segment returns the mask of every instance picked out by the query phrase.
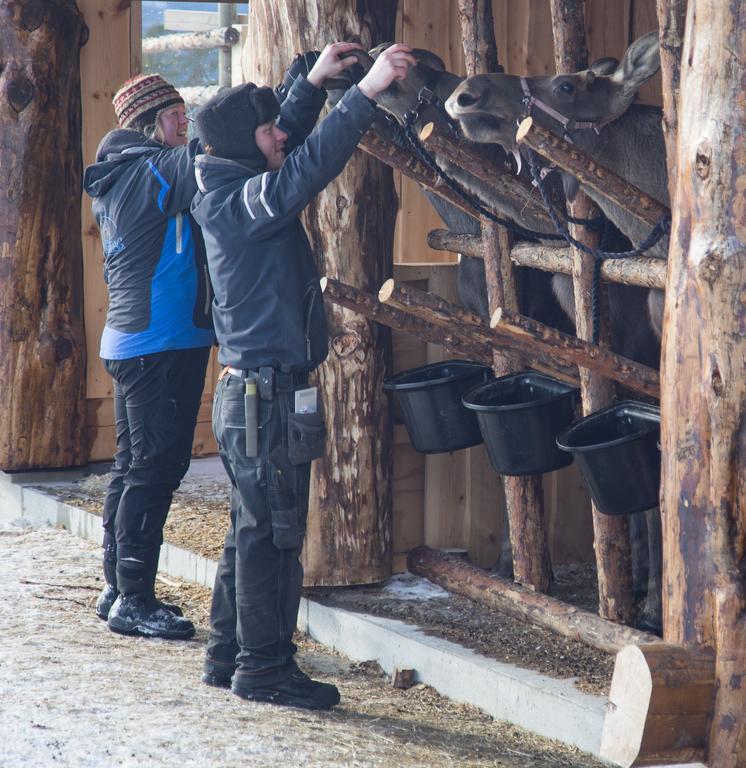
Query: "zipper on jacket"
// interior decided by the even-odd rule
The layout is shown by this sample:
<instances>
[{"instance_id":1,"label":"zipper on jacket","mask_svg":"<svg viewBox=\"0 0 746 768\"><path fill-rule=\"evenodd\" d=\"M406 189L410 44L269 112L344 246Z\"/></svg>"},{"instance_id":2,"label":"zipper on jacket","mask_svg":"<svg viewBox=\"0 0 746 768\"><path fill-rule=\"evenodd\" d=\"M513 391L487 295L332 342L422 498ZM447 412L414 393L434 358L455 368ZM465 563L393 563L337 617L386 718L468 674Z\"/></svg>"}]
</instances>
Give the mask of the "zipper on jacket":
<instances>
[{"instance_id":1,"label":"zipper on jacket","mask_svg":"<svg viewBox=\"0 0 746 768\"><path fill-rule=\"evenodd\" d=\"M182 212L177 213L175 218L176 232L176 253L181 255L183 251L182 234Z\"/></svg>"},{"instance_id":2,"label":"zipper on jacket","mask_svg":"<svg viewBox=\"0 0 746 768\"><path fill-rule=\"evenodd\" d=\"M205 283L205 299L204 310L205 316L209 318L210 314L211 306L211 297L209 273L208 266L207 264L203 264L202 266Z\"/></svg>"},{"instance_id":3,"label":"zipper on jacket","mask_svg":"<svg viewBox=\"0 0 746 768\"><path fill-rule=\"evenodd\" d=\"M305 333L306 347L307 361L311 362L311 348L310 331L311 317L316 295L316 289L312 282L308 287L306 293L306 297L310 291L311 294L306 315Z\"/></svg>"}]
</instances>

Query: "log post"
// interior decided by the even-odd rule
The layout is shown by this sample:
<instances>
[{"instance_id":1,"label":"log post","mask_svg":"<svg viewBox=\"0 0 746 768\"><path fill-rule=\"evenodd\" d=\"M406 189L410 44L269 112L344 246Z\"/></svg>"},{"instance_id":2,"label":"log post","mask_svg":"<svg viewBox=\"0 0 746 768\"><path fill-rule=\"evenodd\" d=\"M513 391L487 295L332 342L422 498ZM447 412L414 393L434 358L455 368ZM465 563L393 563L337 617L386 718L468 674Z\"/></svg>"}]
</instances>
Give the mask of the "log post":
<instances>
[{"instance_id":1,"label":"log post","mask_svg":"<svg viewBox=\"0 0 746 768\"><path fill-rule=\"evenodd\" d=\"M625 516L604 516L592 503L592 511L599 597L599 612L602 617L628 624L634 620L635 612L633 593L629 522ZM571 3L566 0L551 0L552 25L555 45L555 65L557 71L578 71L587 66L587 49L583 8L579 3ZM573 283L575 308L576 333L579 339L592 339L592 288L593 258L574 247ZM584 416L596 411L613 401L614 393L611 381L603 378L590 369L580 369ZM580 192L568 207L571 216L583 219L598 215L597 210L585 193ZM599 238L580 226L570 225L575 240L597 248ZM518 133L525 137L532 134L531 123L524 119ZM542 144L547 143L550 134L540 133ZM608 322L603 329L602 341L608 337Z\"/></svg>"},{"instance_id":2,"label":"log post","mask_svg":"<svg viewBox=\"0 0 746 768\"><path fill-rule=\"evenodd\" d=\"M664 638L669 642L702 646L716 650L716 697L706 762L713 768L735 768L746 764L746 583L743 576L746 559L746 305L746 231L743 85L746 80L746 39L743 28L744 2L724 3L698 0L689 4L681 73L676 181L663 335L661 408Z\"/></svg>"},{"instance_id":3,"label":"log post","mask_svg":"<svg viewBox=\"0 0 746 768\"><path fill-rule=\"evenodd\" d=\"M330 437L324 456L313 464L310 496L311 500L303 558L306 585L336 585L382 581L390 574L392 534L392 425L387 400L380 392L390 354L390 333L386 328L340 306L332 305L328 314L331 340L328 359L317 373ZM307 206L305 225L322 274L341 275L363 289L378 285L391 271L396 200L391 170L361 153L355 153L341 174ZM357 38L366 49L381 40L394 39L396 13L395 4L373 0L287 0L279 13L275 0L252 1L243 67L248 79L261 84L277 84L297 52L323 48L328 41Z\"/></svg>"},{"instance_id":4,"label":"log post","mask_svg":"<svg viewBox=\"0 0 746 768\"><path fill-rule=\"evenodd\" d=\"M602 731L600 756L611 763L626 768L631 765L693 762L704 759L708 727L715 687L713 654L659 642L655 644L629 645L617 653L609 695L609 704Z\"/></svg>"},{"instance_id":5,"label":"log post","mask_svg":"<svg viewBox=\"0 0 746 768\"><path fill-rule=\"evenodd\" d=\"M520 477L502 476L506 502L506 517L509 522L514 579L543 593L550 589L552 573L544 516L543 491L540 475ZM489 309L492 314L499 306L518 311L518 297L514 273L510 258L511 239L508 231L483 216L481 223L481 232L483 240L485 275ZM491 0L458 0L467 76L499 70L497 46L495 39ZM494 367L496 375L505 375L519 369L513 360L495 352Z\"/></svg>"},{"instance_id":6,"label":"log post","mask_svg":"<svg viewBox=\"0 0 746 768\"><path fill-rule=\"evenodd\" d=\"M469 598L516 619L549 629L578 642L608 653L615 653L631 644L663 644L657 636L609 621L552 597L490 574L462 559L424 546L411 549L407 557L407 567L411 572L424 577L449 591Z\"/></svg>"},{"instance_id":7,"label":"log post","mask_svg":"<svg viewBox=\"0 0 746 768\"><path fill-rule=\"evenodd\" d=\"M74 0L31 0L21 3L0 0L0 70L0 166L3 178L0 188L0 433L0 469L9 470L79 466L88 460L85 442L85 342L83 326L82 258L80 236L81 208L81 146L79 49L87 37L87 29Z\"/></svg>"},{"instance_id":8,"label":"log post","mask_svg":"<svg viewBox=\"0 0 746 768\"><path fill-rule=\"evenodd\" d=\"M632 257L624 259L605 260L601 267L601 279L607 282L661 289L665 288L667 264L664 260L647 257ZM571 275L573 271L573 253L571 247L520 242L513 245L510 254L512 262L519 266L530 267L553 273L558 273ZM429 231L427 238L428 246L436 250L445 250L477 258L484 258L484 250L481 237L474 235L458 233L443 229Z\"/></svg>"},{"instance_id":9,"label":"log post","mask_svg":"<svg viewBox=\"0 0 746 768\"><path fill-rule=\"evenodd\" d=\"M657 11L659 30L663 107L663 129L665 142L669 183L669 198L673 202L677 167L678 107L680 96L681 60L687 4L687 0L657 0Z\"/></svg>"},{"instance_id":10,"label":"log post","mask_svg":"<svg viewBox=\"0 0 746 768\"><path fill-rule=\"evenodd\" d=\"M670 210L665 206L616 174L600 165L574 145L555 135L534 121L530 116L521 122L516 135L516 141L534 150L563 170L574 176L585 186L589 187L621 207L640 220L652 227L659 223L662 218L670 217Z\"/></svg>"}]
</instances>

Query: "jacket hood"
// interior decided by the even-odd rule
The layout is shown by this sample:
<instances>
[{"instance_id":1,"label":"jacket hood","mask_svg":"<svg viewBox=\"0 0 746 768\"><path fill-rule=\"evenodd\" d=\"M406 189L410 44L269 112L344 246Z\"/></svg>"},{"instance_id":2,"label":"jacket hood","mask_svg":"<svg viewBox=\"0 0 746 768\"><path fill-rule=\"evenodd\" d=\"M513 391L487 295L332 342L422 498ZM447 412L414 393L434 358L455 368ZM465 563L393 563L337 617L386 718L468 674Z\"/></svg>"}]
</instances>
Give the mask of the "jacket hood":
<instances>
[{"instance_id":1,"label":"jacket hood","mask_svg":"<svg viewBox=\"0 0 746 768\"><path fill-rule=\"evenodd\" d=\"M144 154L163 149L164 145L154 140L147 138L142 132L129 129L118 129L110 132L101 140L96 152L96 162L85 169L83 184L84 190L92 197L98 197L104 194L113 185L129 164Z\"/></svg>"},{"instance_id":2,"label":"jacket hood","mask_svg":"<svg viewBox=\"0 0 746 768\"><path fill-rule=\"evenodd\" d=\"M205 154L198 154L195 158L195 174L199 191L205 194L219 187L237 180L245 181L248 176L253 176L261 174L263 169L250 161L229 159Z\"/></svg>"}]
</instances>

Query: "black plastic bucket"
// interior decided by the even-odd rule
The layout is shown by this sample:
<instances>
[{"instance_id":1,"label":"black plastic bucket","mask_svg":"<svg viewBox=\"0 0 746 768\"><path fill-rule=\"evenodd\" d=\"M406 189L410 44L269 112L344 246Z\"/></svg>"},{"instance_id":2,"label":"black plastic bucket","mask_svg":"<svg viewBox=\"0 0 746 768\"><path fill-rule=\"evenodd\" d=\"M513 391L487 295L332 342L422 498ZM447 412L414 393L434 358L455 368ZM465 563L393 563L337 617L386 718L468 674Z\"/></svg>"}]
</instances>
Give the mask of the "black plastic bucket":
<instances>
[{"instance_id":1,"label":"black plastic bucket","mask_svg":"<svg viewBox=\"0 0 746 768\"><path fill-rule=\"evenodd\" d=\"M660 415L658 407L633 401L625 401L588 416L570 427L556 439L560 448L573 454L592 497L599 511L611 515L630 514L657 507L659 502L660 466L661 462L658 447L660 431Z\"/></svg>"},{"instance_id":2,"label":"black plastic bucket","mask_svg":"<svg viewBox=\"0 0 746 768\"><path fill-rule=\"evenodd\" d=\"M393 391L400 405L412 444L417 451L425 453L438 453L454 451L482 443L482 437L474 414L462 406L462 395L492 377L492 370L483 364L467 361L454 360L441 362L402 372L386 380L383 385L386 390Z\"/></svg>"},{"instance_id":3,"label":"black plastic bucket","mask_svg":"<svg viewBox=\"0 0 746 768\"><path fill-rule=\"evenodd\" d=\"M523 475L549 472L571 464L573 456L558 449L555 436L572 422L575 405L579 396L579 389L533 371L525 371L499 378L478 387L465 395L464 406L475 412L492 466L498 473L508 475Z\"/></svg>"}]
</instances>

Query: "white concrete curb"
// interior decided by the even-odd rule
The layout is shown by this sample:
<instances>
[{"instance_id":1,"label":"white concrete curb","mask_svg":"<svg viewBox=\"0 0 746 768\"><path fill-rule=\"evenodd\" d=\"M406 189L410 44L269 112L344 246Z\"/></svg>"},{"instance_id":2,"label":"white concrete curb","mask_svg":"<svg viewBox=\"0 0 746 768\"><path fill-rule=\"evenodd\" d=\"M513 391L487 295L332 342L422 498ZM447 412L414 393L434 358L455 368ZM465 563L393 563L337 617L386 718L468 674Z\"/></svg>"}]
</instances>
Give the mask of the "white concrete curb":
<instances>
[{"instance_id":1,"label":"white concrete curb","mask_svg":"<svg viewBox=\"0 0 746 768\"><path fill-rule=\"evenodd\" d=\"M414 668L416 680L429 685L452 700L473 705L495 718L508 721L547 738L556 739L598 757L607 698L582 693L573 686L572 680L559 680L489 659L453 643L426 635L418 628L399 621L355 613L302 599L298 624L300 629L316 640L358 661L376 660L389 675L396 669ZM0 472L0 522L18 522L19 518L31 525L60 524L79 537L102 543L101 517L59 501L39 487L47 478L33 480L34 488ZM217 562L165 542L161 549L159 571L211 588L215 577ZM699 762L683 766L660 766L656 768L707 768Z\"/></svg>"}]
</instances>

